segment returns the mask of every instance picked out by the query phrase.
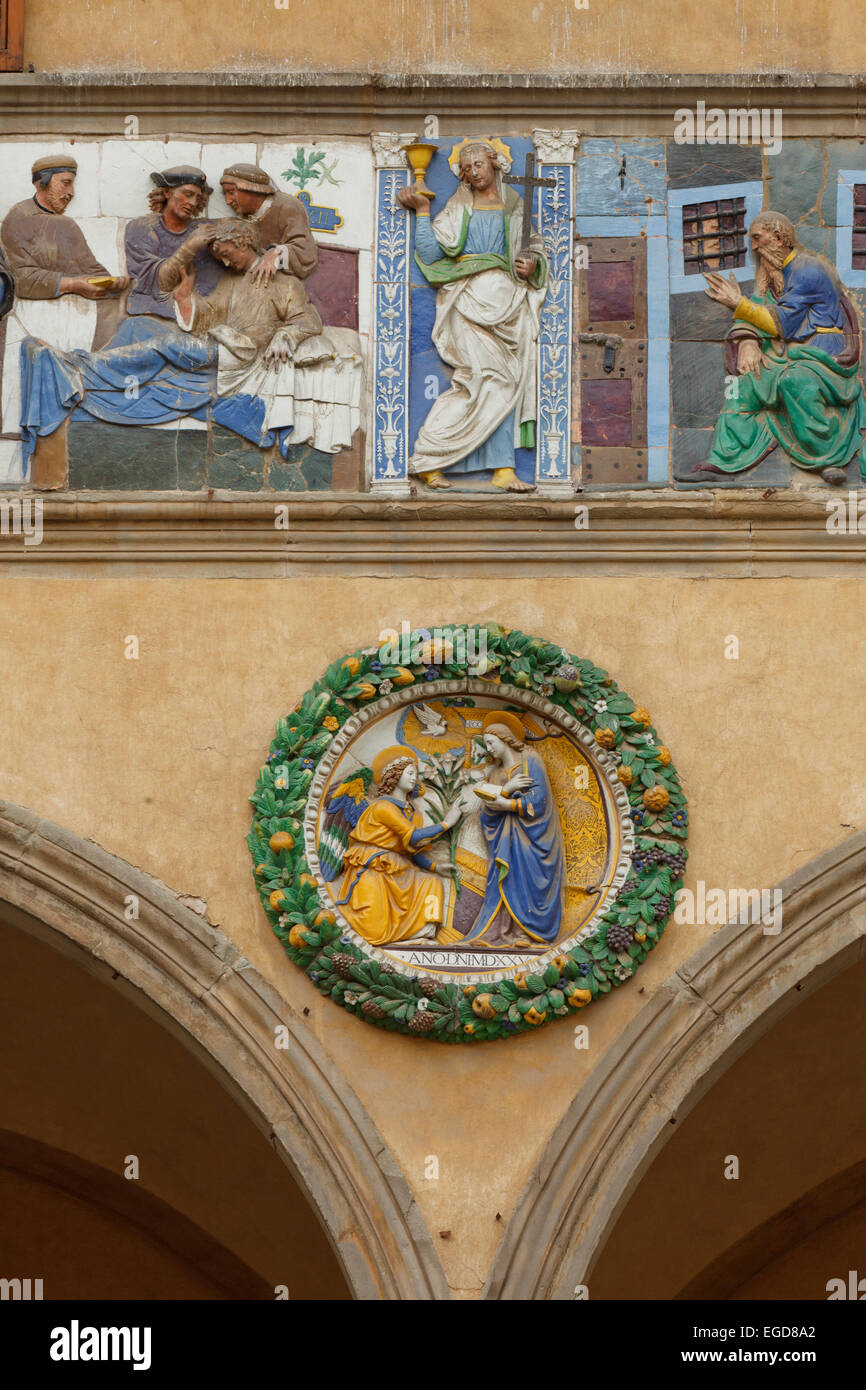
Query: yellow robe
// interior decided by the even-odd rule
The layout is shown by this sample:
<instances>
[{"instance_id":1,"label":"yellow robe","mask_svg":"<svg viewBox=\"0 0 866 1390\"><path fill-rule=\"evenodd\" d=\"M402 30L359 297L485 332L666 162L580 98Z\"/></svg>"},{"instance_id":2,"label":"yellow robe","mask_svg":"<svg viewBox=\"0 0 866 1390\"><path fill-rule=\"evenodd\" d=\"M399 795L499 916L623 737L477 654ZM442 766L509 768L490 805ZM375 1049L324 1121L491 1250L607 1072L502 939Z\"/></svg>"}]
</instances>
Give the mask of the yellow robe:
<instances>
[{"instance_id":1,"label":"yellow robe","mask_svg":"<svg viewBox=\"0 0 866 1390\"><path fill-rule=\"evenodd\" d=\"M443 884L435 875L418 867L411 860L410 838L414 830L425 828L420 813L414 810L409 816L390 800L380 797L364 811L350 837L350 843L343 860L345 871L339 898L350 897L343 909L347 922L371 945L379 946L416 936L430 922L443 922Z\"/></svg>"}]
</instances>

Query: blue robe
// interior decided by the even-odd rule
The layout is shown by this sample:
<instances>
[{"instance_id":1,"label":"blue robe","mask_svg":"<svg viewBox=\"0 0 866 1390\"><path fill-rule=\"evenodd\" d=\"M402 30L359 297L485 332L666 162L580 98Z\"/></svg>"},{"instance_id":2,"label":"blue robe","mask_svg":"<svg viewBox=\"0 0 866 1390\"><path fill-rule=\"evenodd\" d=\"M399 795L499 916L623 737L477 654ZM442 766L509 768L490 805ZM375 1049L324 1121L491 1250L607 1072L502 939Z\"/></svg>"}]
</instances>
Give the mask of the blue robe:
<instances>
[{"instance_id":1,"label":"blue robe","mask_svg":"<svg viewBox=\"0 0 866 1390\"><path fill-rule=\"evenodd\" d=\"M781 336L788 342L806 342L818 329L822 330L820 337L813 345L834 357L845 351L844 320L839 294L828 272L820 262L810 256L799 254L782 267L783 294L771 304L780 322ZM839 333L829 333L823 330L834 327L841 328Z\"/></svg>"},{"instance_id":2,"label":"blue robe","mask_svg":"<svg viewBox=\"0 0 866 1390\"><path fill-rule=\"evenodd\" d=\"M21 414L22 452L26 463L36 446L37 437L51 435L71 412L120 425L155 425L187 415L203 420L209 418L264 449L277 441L285 458L294 427L267 431L264 427L266 404L261 398L242 394L220 397L217 392L217 344L213 337L182 332L179 327L151 319L133 318L125 320L110 344L100 351L61 351L28 336L21 343Z\"/></svg>"},{"instance_id":3,"label":"blue robe","mask_svg":"<svg viewBox=\"0 0 866 1390\"><path fill-rule=\"evenodd\" d=\"M526 752L517 770L532 778L532 785L514 798L518 808L515 813L485 806L480 820L489 848L489 861L485 896L476 921L466 940L481 940L503 902L513 918L532 939L550 943L556 940L562 925L564 889L564 852L558 813L544 765L536 753Z\"/></svg>"}]
</instances>

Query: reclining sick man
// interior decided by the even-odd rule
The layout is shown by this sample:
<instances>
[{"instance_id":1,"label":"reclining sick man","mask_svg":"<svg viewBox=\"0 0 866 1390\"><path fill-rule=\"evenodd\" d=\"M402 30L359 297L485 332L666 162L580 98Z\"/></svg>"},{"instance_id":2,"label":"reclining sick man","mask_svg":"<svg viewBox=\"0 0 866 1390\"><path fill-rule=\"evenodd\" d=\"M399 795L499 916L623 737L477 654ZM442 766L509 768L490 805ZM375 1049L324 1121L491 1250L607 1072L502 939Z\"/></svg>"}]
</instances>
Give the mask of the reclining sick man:
<instances>
[{"instance_id":1,"label":"reclining sick man","mask_svg":"<svg viewBox=\"0 0 866 1390\"><path fill-rule=\"evenodd\" d=\"M25 459L33 452L37 438L54 432L74 408L111 423L153 425L187 415L212 418L260 446L268 444L269 408L282 369L287 367L300 343L322 332L321 317L308 299L301 279L281 271L266 282L254 273L262 257L255 224L229 219L194 233L166 263L160 275L161 289L172 285L176 321L128 319L105 350L60 352L30 337L22 342L22 431ZM194 259L205 244L224 269L207 300L195 292Z\"/></svg>"}]
</instances>

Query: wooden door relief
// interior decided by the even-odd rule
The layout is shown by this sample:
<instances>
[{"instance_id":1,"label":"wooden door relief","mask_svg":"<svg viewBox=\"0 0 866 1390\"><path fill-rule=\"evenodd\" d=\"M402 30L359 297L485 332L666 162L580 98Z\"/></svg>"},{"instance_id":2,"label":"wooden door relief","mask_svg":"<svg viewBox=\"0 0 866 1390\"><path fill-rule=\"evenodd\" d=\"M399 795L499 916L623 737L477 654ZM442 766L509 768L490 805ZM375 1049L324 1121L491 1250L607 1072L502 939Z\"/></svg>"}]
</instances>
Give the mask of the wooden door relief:
<instances>
[{"instance_id":1,"label":"wooden door relief","mask_svg":"<svg viewBox=\"0 0 866 1390\"><path fill-rule=\"evenodd\" d=\"M647 478L647 344L646 243L640 238L581 237L588 252L588 266L578 272L578 293L575 298L574 396L577 404L573 427L573 441L581 445L583 483L600 484L645 482Z\"/></svg>"}]
</instances>

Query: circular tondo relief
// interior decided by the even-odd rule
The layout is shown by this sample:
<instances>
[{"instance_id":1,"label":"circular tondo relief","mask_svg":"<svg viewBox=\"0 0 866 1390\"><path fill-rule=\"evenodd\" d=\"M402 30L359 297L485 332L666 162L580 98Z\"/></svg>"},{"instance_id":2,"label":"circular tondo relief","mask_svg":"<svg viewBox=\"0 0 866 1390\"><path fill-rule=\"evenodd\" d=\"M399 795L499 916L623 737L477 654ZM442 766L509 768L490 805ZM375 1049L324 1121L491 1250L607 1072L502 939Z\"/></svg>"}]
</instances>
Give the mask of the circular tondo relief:
<instances>
[{"instance_id":1,"label":"circular tondo relief","mask_svg":"<svg viewBox=\"0 0 866 1390\"><path fill-rule=\"evenodd\" d=\"M686 806L670 756L644 711L602 669L541 639L489 624L407 633L337 660L280 725L253 799L255 810L249 842L259 890L275 932L320 990L362 1018L387 1028L450 1041L488 1039L534 1028L556 1016L573 1014L632 975L663 930L685 864Z\"/></svg>"}]
</instances>

